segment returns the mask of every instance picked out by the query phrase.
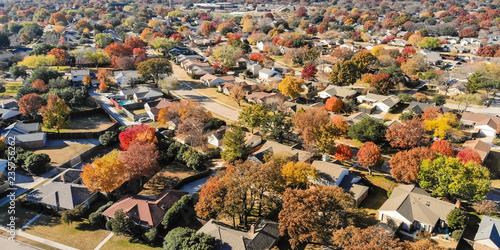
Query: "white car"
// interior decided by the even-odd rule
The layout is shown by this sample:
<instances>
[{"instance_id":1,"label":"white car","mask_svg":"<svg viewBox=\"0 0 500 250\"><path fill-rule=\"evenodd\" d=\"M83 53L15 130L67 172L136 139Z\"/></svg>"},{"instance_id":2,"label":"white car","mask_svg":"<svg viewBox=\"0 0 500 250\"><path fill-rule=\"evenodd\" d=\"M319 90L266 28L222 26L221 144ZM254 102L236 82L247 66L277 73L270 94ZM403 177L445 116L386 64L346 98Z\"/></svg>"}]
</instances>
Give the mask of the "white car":
<instances>
[{"instance_id":1,"label":"white car","mask_svg":"<svg viewBox=\"0 0 500 250\"><path fill-rule=\"evenodd\" d=\"M148 117L143 117L139 119L138 122L141 123L145 123L153 121Z\"/></svg>"}]
</instances>

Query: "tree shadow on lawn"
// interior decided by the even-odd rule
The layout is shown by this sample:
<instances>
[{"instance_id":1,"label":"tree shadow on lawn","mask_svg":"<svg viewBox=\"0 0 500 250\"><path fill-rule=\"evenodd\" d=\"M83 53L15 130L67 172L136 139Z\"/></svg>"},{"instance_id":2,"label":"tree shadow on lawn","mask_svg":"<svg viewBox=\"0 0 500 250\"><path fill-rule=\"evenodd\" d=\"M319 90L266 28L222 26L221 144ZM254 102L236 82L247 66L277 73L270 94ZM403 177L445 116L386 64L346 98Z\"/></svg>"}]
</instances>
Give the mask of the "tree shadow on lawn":
<instances>
[{"instance_id":1,"label":"tree shadow on lawn","mask_svg":"<svg viewBox=\"0 0 500 250\"><path fill-rule=\"evenodd\" d=\"M91 226L87 219L83 221L78 222L74 222L72 223L77 223L77 226L74 228L80 231L96 231L102 229L102 228Z\"/></svg>"}]
</instances>

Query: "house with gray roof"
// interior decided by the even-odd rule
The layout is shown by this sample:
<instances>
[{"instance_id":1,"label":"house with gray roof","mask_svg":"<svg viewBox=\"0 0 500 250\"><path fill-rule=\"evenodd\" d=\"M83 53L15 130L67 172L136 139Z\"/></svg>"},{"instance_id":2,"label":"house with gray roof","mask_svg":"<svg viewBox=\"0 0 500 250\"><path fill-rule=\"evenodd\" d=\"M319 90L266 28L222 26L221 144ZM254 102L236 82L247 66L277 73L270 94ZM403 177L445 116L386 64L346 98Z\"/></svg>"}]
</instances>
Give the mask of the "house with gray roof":
<instances>
[{"instance_id":1,"label":"house with gray roof","mask_svg":"<svg viewBox=\"0 0 500 250\"><path fill-rule=\"evenodd\" d=\"M312 165L318 172L318 179L311 182L321 185L338 186L342 187L345 191L351 193L356 202L356 205L360 206L358 205L365 199L368 194L368 187L358 183L361 179L361 178L355 175L351 174L347 168L342 165L336 163L321 161L314 161Z\"/></svg>"},{"instance_id":2,"label":"house with gray roof","mask_svg":"<svg viewBox=\"0 0 500 250\"><path fill-rule=\"evenodd\" d=\"M483 215L481 222L480 222L478 230L475 236L474 240L473 249L500 249L500 232L499 234L500 226L500 219L491 217L489 216Z\"/></svg>"},{"instance_id":3,"label":"house with gray roof","mask_svg":"<svg viewBox=\"0 0 500 250\"><path fill-rule=\"evenodd\" d=\"M357 95L357 91L354 90L347 87L333 85L329 85L326 89L318 93L319 97L324 99L329 98L334 96L338 97L342 99L347 99L355 97Z\"/></svg>"},{"instance_id":4,"label":"house with gray roof","mask_svg":"<svg viewBox=\"0 0 500 250\"><path fill-rule=\"evenodd\" d=\"M251 226L250 230L246 232L234 229L223 223L211 219L202 227L196 233L204 233L213 236L216 240L216 250L264 250L271 249L277 243L280 238L279 223L265 219L260 220L255 224Z\"/></svg>"},{"instance_id":5,"label":"house with gray roof","mask_svg":"<svg viewBox=\"0 0 500 250\"><path fill-rule=\"evenodd\" d=\"M163 97L163 93L158 89L145 86L141 86L131 89L122 89L119 91L119 95L124 97L124 99L134 99L135 102L141 102L153 100Z\"/></svg>"},{"instance_id":6,"label":"house with gray roof","mask_svg":"<svg viewBox=\"0 0 500 250\"><path fill-rule=\"evenodd\" d=\"M310 162L314 155L311 153L303 150L297 149L295 145L293 146L288 146L277 142L271 141L266 141L257 151L250 155L248 159L252 161L259 162L263 162L266 155L282 154L293 158L297 161L306 162Z\"/></svg>"},{"instance_id":7,"label":"house with gray roof","mask_svg":"<svg viewBox=\"0 0 500 250\"><path fill-rule=\"evenodd\" d=\"M17 103L14 101L10 101L12 102L1 102L0 111L0 118L4 120L12 118L15 118L21 115Z\"/></svg>"},{"instance_id":8,"label":"house with gray roof","mask_svg":"<svg viewBox=\"0 0 500 250\"><path fill-rule=\"evenodd\" d=\"M400 226L404 230L409 231L413 229L430 232L437 228L446 228L447 216L455 207L455 205L432 197L424 190L413 185L400 185L394 189L390 197L379 209L379 220L389 225L392 225L396 227Z\"/></svg>"},{"instance_id":9,"label":"house with gray roof","mask_svg":"<svg viewBox=\"0 0 500 250\"><path fill-rule=\"evenodd\" d=\"M30 193L25 197L28 201L41 204L56 211L72 209L79 205L84 205L88 208L98 197L98 193L89 191L83 184L80 175L83 171L79 169L68 169L47 183Z\"/></svg>"},{"instance_id":10,"label":"house with gray roof","mask_svg":"<svg viewBox=\"0 0 500 250\"><path fill-rule=\"evenodd\" d=\"M40 123L29 123L15 122L3 130L0 130L0 134L4 135L6 139L7 138L11 137L15 138L15 145L19 147L26 148L37 148L42 147L45 145L47 137L46 138L46 133L42 132Z\"/></svg>"},{"instance_id":11,"label":"house with gray roof","mask_svg":"<svg viewBox=\"0 0 500 250\"><path fill-rule=\"evenodd\" d=\"M370 93L368 93L368 94L360 96L357 97L357 102L361 103L360 107L366 109L371 110L373 109L384 112L389 112L390 109L397 105L400 101L400 100L397 96L393 95L385 96L386 95L381 95Z\"/></svg>"}]
</instances>

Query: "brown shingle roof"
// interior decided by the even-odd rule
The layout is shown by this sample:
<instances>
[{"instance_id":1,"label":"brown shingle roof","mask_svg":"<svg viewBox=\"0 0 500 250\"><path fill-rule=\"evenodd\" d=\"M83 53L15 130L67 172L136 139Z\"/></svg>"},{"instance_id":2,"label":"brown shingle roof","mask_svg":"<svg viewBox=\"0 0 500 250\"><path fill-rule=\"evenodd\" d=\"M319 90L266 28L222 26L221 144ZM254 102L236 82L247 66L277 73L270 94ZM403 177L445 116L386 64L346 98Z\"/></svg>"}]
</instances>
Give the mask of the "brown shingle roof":
<instances>
[{"instance_id":1,"label":"brown shingle roof","mask_svg":"<svg viewBox=\"0 0 500 250\"><path fill-rule=\"evenodd\" d=\"M466 141L463 145L463 147L468 148L470 148L476 151L481 157L482 161L484 161L484 160L489 152L490 152L491 148L488 144L478 139L474 140L472 140Z\"/></svg>"}]
</instances>

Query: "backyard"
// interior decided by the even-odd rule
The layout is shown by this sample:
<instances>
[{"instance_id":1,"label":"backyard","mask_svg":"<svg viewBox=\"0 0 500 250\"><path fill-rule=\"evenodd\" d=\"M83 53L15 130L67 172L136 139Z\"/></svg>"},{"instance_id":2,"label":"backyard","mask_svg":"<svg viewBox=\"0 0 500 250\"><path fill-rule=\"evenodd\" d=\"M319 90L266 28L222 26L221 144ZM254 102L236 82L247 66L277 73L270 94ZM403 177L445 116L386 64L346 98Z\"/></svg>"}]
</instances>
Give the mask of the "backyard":
<instances>
[{"instance_id":1,"label":"backyard","mask_svg":"<svg viewBox=\"0 0 500 250\"><path fill-rule=\"evenodd\" d=\"M500 152L491 150L484 164L490 171L490 173L492 181L492 187L500 189Z\"/></svg>"},{"instance_id":2,"label":"backyard","mask_svg":"<svg viewBox=\"0 0 500 250\"><path fill-rule=\"evenodd\" d=\"M91 115L72 118L70 119L70 123L65 128L58 131L62 133L81 132L95 132L104 130L108 128L113 125L113 123L109 116L103 113L98 113ZM57 132L53 129L48 129L44 128L43 131L52 132Z\"/></svg>"},{"instance_id":3,"label":"backyard","mask_svg":"<svg viewBox=\"0 0 500 250\"><path fill-rule=\"evenodd\" d=\"M181 180L187 177L194 175L196 172L184 165L173 163L165 167L160 171L153 176L149 181L145 183L144 188L139 194L156 196L160 194L164 189L173 187Z\"/></svg>"},{"instance_id":4,"label":"backyard","mask_svg":"<svg viewBox=\"0 0 500 250\"><path fill-rule=\"evenodd\" d=\"M44 153L50 156L51 160L50 165L56 167L66 162L89 149L94 146L90 144L83 144L75 142L65 142L65 144L60 144L62 145L44 147L40 149L32 151L37 154Z\"/></svg>"},{"instance_id":5,"label":"backyard","mask_svg":"<svg viewBox=\"0 0 500 250\"><path fill-rule=\"evenodd\" d=\"M5 92L1 93L0 94L0 98L6 99L10 98L14 98L16 96L17 92L22 85L22 82L8 82L4 84L5 90Z\"/></svg>"}]
</instances>

